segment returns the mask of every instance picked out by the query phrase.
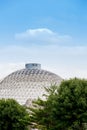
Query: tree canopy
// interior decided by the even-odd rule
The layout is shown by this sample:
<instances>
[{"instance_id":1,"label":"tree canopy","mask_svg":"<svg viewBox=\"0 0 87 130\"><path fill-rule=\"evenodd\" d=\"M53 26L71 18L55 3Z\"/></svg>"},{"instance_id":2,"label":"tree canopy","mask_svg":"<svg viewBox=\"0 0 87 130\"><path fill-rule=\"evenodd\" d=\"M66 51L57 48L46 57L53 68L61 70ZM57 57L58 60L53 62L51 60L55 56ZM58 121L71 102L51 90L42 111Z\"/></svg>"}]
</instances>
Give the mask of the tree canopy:
<instances>
[{"instance_id":1,"label":"tree canopy","mask_svg":"<svg viewBox=\"0 0 87 130\"><path fill-rule=\"evenodd\" d=\"M38 100L34 102L34 104L33 108L30 108L31 112L31 118L32 126L39 128L43 130L83 130L85 127L86 122L87 124L87 80L74 78L74 79L67 80L62 82L60 85L61 86L52 86L51 88L47 89L48 94L44 96L46 96L46 100L38 99Z\"/></svg>"},{"instance_id":2,"label":"tree canopy","mask_svg":"<svg viewBox=\"0 0 87 130\"><path fill-rule=\"evenodd\" d=\"M24 106L22 106L14 100L12 99L1 99L0 102L0 130L27 130L27 126L29 125L29 114L26 110Z\"/></svg>"}]
</instances>

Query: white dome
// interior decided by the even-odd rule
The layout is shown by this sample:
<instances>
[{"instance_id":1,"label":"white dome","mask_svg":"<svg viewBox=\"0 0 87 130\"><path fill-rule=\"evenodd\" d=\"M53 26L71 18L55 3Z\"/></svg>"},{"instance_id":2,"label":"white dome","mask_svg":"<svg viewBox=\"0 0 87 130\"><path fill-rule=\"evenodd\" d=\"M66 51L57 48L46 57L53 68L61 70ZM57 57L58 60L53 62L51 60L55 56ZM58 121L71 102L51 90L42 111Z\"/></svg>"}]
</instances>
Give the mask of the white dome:
<instances>
[{"instance_id":1,"label":"white dome","mask_svg":"<svg viewBox=\"0 0 87 130\"><path fill-rule=\"evenodd\" d=\"M26 68L21 70L16 71L12 73L3 79L0 84L0 98L12 98L16 100L21 104L25 104L26 102L27 101L31 103L31 101L38 98L39 97L43 98L42 97L42 96L45 92L45 91L44 87L48 87L54 84L55 84L59 85L62 80L62 78L51 72L47 71L41 69L41 65L39 64L35 64L35 63L33 64L26 64Z\"/></svg>"}]
</instances>

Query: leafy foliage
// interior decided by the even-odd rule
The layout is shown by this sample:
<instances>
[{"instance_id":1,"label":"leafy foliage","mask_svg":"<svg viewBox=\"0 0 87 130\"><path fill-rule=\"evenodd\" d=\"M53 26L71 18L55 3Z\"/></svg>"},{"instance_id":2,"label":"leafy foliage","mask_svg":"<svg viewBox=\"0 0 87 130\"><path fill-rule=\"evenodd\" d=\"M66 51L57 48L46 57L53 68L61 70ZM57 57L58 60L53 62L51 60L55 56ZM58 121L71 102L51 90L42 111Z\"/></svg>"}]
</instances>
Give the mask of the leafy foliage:
<instances>
[{"instance_id":1,"label":"leafy foliage","mask_svg":"<svg viewBox=\"0 0 87 130\"><path fill-rule=\"evenodd\" d=\"M0 130L27 130L27 127L29 123L29 115L25 108L25 107L22 106L15 101L16 100L10 99L8 99L4 100L6 99L1 99L0 102Z\"/></svg>"},{"instance_id":2,"label":"leafy foliage","mask_svg":"<svg viewBox=\"0 0 87 130\"><path fill-rule=\"evenodd\" d=\"M73 79L67 80L62 82L60 85L61 86L52 86L51 88L47 89L48 94L44 96L46 96L46 100L38 99L38 100L34 102L34 107L29 109L31 110L31 118L32 126L45 130L83 130L84 128L84 124L86 124L87 122L87 81L85 80L75 78Z\"/></svg>"}]
</instances>

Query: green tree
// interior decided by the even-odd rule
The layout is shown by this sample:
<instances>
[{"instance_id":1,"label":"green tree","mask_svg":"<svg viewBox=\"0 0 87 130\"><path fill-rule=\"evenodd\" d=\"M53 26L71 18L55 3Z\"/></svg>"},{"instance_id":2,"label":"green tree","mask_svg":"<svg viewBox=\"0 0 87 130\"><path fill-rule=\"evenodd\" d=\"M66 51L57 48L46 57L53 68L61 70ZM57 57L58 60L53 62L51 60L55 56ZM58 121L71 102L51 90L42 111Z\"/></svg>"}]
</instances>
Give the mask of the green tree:
<instances>
[{"instance_id":1,"label":"green tree","mask_svg":"<svg viewBox=\"0 0 87 130\"><path fill-rule=\"evenodd\" d=\"M27 130L27 126L29 125L29 115L24 106L22 106L15 101L16 100L10 99L1 99L0 102L0 130Z\"/></svg>"},{"instance_id":2,"label":"green tree","mask_svg":"<svg viewBox=\"0 0 87 130\"><path fill-rule=\"evenodd\" d=\"M48 94L44 96L46 96L46 100L38 99L38 100L34 102L34 107L29 109L31 110L31 121L33 126L39 128L46 130L84 130L84 127L87 122L87 80L74 78L74 79L67 80L62 82L60 85L61 86L53 86L49 89L47 89Z\"/></svg>"}]
</instances>

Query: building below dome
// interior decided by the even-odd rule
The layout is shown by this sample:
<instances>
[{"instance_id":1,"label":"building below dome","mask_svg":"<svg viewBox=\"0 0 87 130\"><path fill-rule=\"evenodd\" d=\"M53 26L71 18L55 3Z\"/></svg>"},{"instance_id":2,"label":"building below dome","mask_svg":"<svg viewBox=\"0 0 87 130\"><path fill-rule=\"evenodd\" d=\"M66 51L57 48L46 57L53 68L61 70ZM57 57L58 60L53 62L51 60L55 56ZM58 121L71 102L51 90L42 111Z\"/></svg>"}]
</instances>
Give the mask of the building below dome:
<instances>
[{"instance_id":1,"label":"building below dome","mask_svg":"<svg viewBox=\"0 0 87 130\"><path fill-rule=\"evenodd\" d=\"M34 63L30 63L25 65L25 69L22 69L14 72L9 75L3 79L0 83L0 98L6 98L4 99L11 98L12 98L16 100L21 104L24 105L22 104L32 105L32 100L36 100L38 97L43 98L43 94L45 94L45 90L44 87L50 87L50 86L55 84L58 85L61 83L62 79L62 78L55 74L51 72L44 70L41 69L41 64Z\"/></svg>"}]
</instances>

